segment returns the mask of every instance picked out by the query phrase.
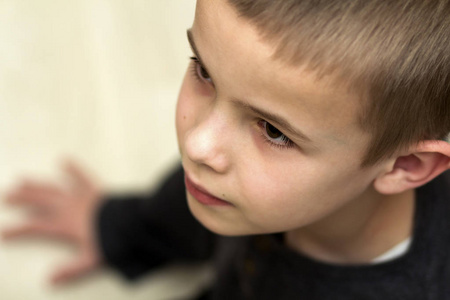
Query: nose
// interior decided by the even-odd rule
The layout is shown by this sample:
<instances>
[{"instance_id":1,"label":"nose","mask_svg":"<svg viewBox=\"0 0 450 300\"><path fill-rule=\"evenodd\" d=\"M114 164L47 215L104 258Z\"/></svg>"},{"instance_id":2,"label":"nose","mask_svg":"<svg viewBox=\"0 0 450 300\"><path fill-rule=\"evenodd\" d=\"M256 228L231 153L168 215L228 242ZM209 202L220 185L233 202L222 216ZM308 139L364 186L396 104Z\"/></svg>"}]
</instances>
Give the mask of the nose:
<instances>
[{"instance_id":1,"label":"nose","mask_svg":"<svg viewBox=\"0 0 450 300\"><path fill-rule=\"evenodd\" d=\"M228 170L230 163L227 150L231 145L227 144L226 137L230 134L227 131L228 127L225 119L216 113L212 112L206 119L200 122L187 133L186 137L185 146L186 154L190 160L197 164L206 166L218 173L224 173Z\"/></svg>"}]
</instances>

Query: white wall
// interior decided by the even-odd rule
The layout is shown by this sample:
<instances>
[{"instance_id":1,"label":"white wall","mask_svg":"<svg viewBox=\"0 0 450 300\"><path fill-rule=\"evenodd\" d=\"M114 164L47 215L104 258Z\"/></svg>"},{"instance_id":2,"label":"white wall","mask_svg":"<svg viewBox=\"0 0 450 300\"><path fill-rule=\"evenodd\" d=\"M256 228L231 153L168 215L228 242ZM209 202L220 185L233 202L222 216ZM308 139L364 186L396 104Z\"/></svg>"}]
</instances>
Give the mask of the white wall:
<instances>
[{"instance_id":1,"label":"white wall","mask_svg":"<svg viewBox=\"0 0 450 300\"><path fill-rule=\"evenodd\" d=\"M174 110L178 89L190 54L185 32L192 22L195 4L193 0L74 0L70 1L38 0L1 0L0 5L0 190L2 194L22 175L35 176L47 180L59 179L58 164L63 157L73 157L80 161L110 189L140 189L156 182L160 173L178 159L174 122ZM47 241L27 241L8 243L0 242L0 299L18 299L156 299L191 288L197 279L186 275L186 269L177 267L146 280L133 287L126 286L114 273L103 271L82 282L57 290L49 287L47 281L52 269L72 256L69 248ZM0 207L0 229L19 221L23 217L20 211L6 206L2 203Z\"/></svg>"}]
</instances>

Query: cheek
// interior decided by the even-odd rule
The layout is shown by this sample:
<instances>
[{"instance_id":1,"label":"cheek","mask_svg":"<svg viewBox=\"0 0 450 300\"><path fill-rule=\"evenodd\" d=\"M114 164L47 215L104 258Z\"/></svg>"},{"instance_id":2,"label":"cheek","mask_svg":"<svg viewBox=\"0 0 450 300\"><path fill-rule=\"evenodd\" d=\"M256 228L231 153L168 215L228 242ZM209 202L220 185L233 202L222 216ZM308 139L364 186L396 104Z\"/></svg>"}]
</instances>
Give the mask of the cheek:
<instances>
[{"instance_id":1,"label":"cheek","mask_svg":"<svg viewBox=\"0 0 450 300\"><path fill-rule=\"evenodd\" d=\"M184 133L190 128L195 125L195 121L207 105L214 95L212 88L201 83L190 75L188 70L185 75L179 94L177 103L176 114L176 126L179 144Z\"/></svg>"},{"instance_id":2,"label":"cheek","mask_svg":"<svg viewBox=\"0 0 450 300\"><path fill-rule=\"evenodd\" d=\"M179 138L181 134L182 133L186 118L188 113L187 106L189 95L189 91L188 87L186 83L186 77L183 81L178 97L176 109L176 128L178 136Z\"/></svg>"},{"instance_id":3,"label":"cheek","mask_svg":"<svg viewBox=\"0 0 450 300\"><path fill-rule=\"evenodd\" d=\"M194 119L195 119L196 105L195 106L196 101L194 101L196 96L195 94L195 90L191 84L188 72L187 72L184 78L179 94L176 109L176 127L179 145L182 146L182 138L184 133L193 125L189 123Z\"/></svg>"},{"instance_id":4,"label":"cheek","mask_svg":"<svg viewBox=\"0 0 450 300\"><path fill-rule=\"evenodd\" d=\"M271 165L247 167L253 170L252 174L247 173L245 184L239 187L243 190L244 199L243 208L244 212L251 223L259 225L268 231L284 231L310 224L328 215L363 192L369 182L366 176L356 172L331 172L329 167L323 166L305 160L296 164Z\"/></svg>"},{"instance_id":5,"label":"cheek","mask_svg":"<svg viewBox=\"0 0 450 300\"><path fill-rule=\"evenodd\" d=\"M245 165L240 171L246 172L245 179L239 179L240 184L239 188L242 192L242 210L249 222L260 228L262 232L284 231L302 225L303 222L307 222L306 218L312 211L312 205L316 196L315 192L319 183L307 183L307 177L297 172L297 173L287 165L279 166L268 165L263 162L253 160L253 166ZM309 173L304 166L304 174ZM251 170L251 172L244 171L244 167L246 171Z\"/></svg>"}]
</instances>

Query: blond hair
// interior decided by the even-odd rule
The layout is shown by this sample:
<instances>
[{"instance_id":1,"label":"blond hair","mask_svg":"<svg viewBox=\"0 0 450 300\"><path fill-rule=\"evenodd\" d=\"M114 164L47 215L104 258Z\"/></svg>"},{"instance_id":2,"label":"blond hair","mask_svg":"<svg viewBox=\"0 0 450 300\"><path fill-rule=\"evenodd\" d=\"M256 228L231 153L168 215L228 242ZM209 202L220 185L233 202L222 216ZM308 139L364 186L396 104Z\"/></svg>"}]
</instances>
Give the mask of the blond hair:
<instances>
[{"instance_id":1,"label":"blond hair","mask_svg":"<svg viewBox=\"0 0 450 300\"><path fill-rule=\"evenodd\" d=\"M291 65L304 65L316 72L318 76L332 76L337 84L344 84L364 100L359 118L362 128L371 133L372 139L361 165L369 166L391 156L395 153L423 140L443 139L450 131L450 0L330 0L326 1L310 0L228 0L242 18L246 19L258 29L263 39L277 46L274 57Z\"/></svg>"}]
</instances>

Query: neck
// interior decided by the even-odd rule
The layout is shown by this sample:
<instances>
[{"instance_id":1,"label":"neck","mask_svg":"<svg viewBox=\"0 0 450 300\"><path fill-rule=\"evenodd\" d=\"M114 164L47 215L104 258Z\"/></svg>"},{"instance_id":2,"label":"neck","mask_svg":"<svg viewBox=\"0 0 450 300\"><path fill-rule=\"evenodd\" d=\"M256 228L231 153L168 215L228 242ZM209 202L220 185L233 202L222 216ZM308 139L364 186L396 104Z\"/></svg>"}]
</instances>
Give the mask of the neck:
<instances>
[{"instance_id":1,"label":"neck","mask_svg":"<svg viewBox=\"0 0 450 300\"><path fill-rule=\"evenodd\" d=\"M285 241L289 247L299 252L318 260L330 263L343 264L354 264L369 263L375 258L410 236L412 231L414 208L414 191L410 190L400 194L387 196L371 191L364 197L351 202L341 209L313 224L285 233Z\"/></svg>"}]
</instances>

